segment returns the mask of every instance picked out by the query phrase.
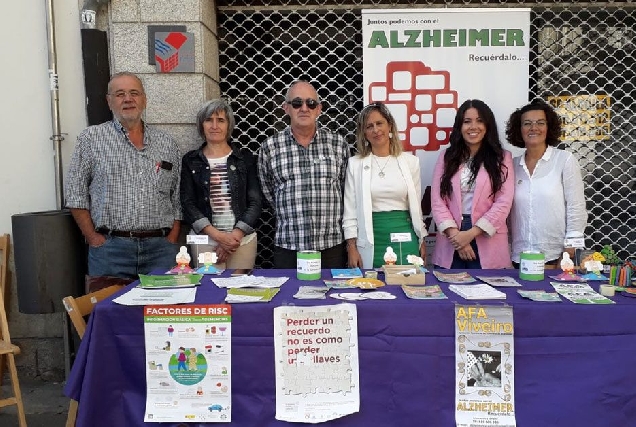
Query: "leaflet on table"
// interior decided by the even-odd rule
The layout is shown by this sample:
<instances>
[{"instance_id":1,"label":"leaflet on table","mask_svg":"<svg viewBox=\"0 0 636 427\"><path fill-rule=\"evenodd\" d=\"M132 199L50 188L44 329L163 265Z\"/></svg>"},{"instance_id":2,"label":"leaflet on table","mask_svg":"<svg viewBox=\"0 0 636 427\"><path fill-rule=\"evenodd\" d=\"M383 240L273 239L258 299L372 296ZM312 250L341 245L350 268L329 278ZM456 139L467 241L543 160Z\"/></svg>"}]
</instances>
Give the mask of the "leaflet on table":
<instances>
[{"instance_id":1,"label":"leaflet on table","mask_svg":"<svg viewBox=\"0 0 636 427\"><path fill-rule=\"evenodd\" d=\"M530 299L534 301L549 302L563 302L557 293L549 293L542 290L519 290L517 291L522 297Z\"/></svg>"},{"instance_id":2,"label":"leaflet on table","mask_svg":"<svg viewBox=\"0 0 636 427\"><path fill-rule=\"evenodd\" d=\"M579 304L614 304L614 301L596 292L586 283L569 283L549 282L559 294L572 302Z\"/></svg>"},{"instance_id":3,"label":"leaflet on table","mask_svg":"<svg viewBox=\"0 0 636 427\"><path fill-rule=\"evenodd\" d=\"M377 300L387 300L394 299L397 297L389 292L377 291L370 292L348 292L332 293L329 295L331 298L350 301Z\"/></svg>"},{"instance_id":4,"label":"leaflet on table","mask_svg":"<svg viewBox=\"0 0 636 427\"><path fill-rule=\"evenodd\" d=\"M332 278L336 279L355 278L359 278L363 277L362 272L360 268L356 267L356 268L333 269L331 269Z\"/></svg>"},{"instance_id":5,"label":"leaflet on table","mask_svg":"<svg viewBox=\"0 0 636 427\"><path fill-rule=\"evenodd\" d=\"M497 287L521 287L522 285L513 278L508 276L475 276L480 280L492 286Z\"/></svg>"},{"instance_id":6,"label":"leaflet on table","mask_svg":"<svg viewBox=\"0 0 636 427\"><path fill-rule=\"evenodd\" d=\"M279 292L280 288L228 288L225 302L230 303L264 302L269 302Z\"/></svg>"},{"instance_id":7,"label":"leaflet on table","mask_svg":"<svg viewBox=\"0 0 636 427\"><path fill-rule=\"evenodd\" d=\"M352 289L357 288L357 286L351 283L349 279L341 279L337 280L322 280L329 289Z\"/></svg>"},{"instance_id":8,"label":"leaflet on table","mask_svg":"<svg viewBox=\"0 0 636 427\"><path fill-rule=\"evenodd\" d=\"M125 293L113 300L113 302L123 305L135 306L136 305L180 304L191 303L195 300L197 289L193 287L183 288L153 289L145 289L137 287L133 287Z\"/></svg>"},{"instance_id":9,"label":"leaflet on table","mask_svg":"<svg viewBox=\"0 0 636 427\"><path fill-rule=\"evenodd\" d=\"M276 419L290 422L319 423L339 418L359 411L360 406L357 319L356 305L348 303L336 305L305 307L283 306L274 309L274 328L276 387Z\"/></svg>"},{"instance_id":10,"label":"leaflet on table","mask_svg":"<svg viewBox=\"0 0 636 427\"><path fill-rule=\"evenodd\" d=\"M230 422L232 401L231 382L231 305L175 305L148 306L144 308L144 323L146 358L146 406L144 422Z\"/></svg>"},{"instance_id":11,"label":"leaflet on table","mask_svg":"<svg viewBox=\"0 0 636 427\"><path fill-rule=\"evenodd\" d=\"M402 285L401 287L407 297L413 299L447 299L447 297L438 285L422 286L416 286Z\"/></svg>"},{"instance_id":12,"label":"leaflet on table","mask_svg":"<svg viewBox=\"0 0 636 427\"><path fill-rule=\"evenodd\" d=\"M293 297L297 299L326 299L326 294L329 290L329 288L325 286L300 286L297 292Z\"/></svg>"},{"instance_id":13,"label":"leaflet on table","mask_svg":"<svg viewBox=\"0 0 636 427\"><path fill-rule=\"evenodd\" d=\"M245 288L249 287L270 288L278 288L288 281L289 277L267 277L247 275L243 275L239 276L235 276L227 278L215 278L211 280L218 288Z\"/></svg>"},{"instance_id":14,"label":"leaflet on table","mask_svg":"<svg viewBox=\"0 0 636 427\"><path fill-rule=\"evenodd\" d=\"M477 284L459 285L453 284L449 285L449 290L468 300L489 299L506 299L506 294L485 283Z\"/></svg>"},{"instance_id":15,"label":"leaflet on table","mask_svg":"<svg viewBox=\"0 0 636 427\"><path fill-rule=\"evenodd\" d=\"M463 305L455 305L455 367L456 371L455 414L457 427L516 426L515 414L514 365L514 328L512 307Z\"/></svg>"},{"instance_id":16,"label":"leaflet on table","mask_svg":"<svg viewBox=\"0 0 636 427\"><path fill-rule=\"evenodd\" d=\"M457 273L443 273L439 271L433 271L434 276L441 282L459 284L468 283L472 283L477 280L465 272Z\"/></svg>"},{"instance_id":17,"label":"leaflet on table","mask_svg":"<svg viewBox=\"0 0 636 427\"><path fill-rule=\"evenodd\" d=\"M139 276L140 282L139 287L144 288L168 288L191 287L199 285L203 275L201 274L190 274L168 275L144 275L140 274Z\"/></svg>"}]
</instances>

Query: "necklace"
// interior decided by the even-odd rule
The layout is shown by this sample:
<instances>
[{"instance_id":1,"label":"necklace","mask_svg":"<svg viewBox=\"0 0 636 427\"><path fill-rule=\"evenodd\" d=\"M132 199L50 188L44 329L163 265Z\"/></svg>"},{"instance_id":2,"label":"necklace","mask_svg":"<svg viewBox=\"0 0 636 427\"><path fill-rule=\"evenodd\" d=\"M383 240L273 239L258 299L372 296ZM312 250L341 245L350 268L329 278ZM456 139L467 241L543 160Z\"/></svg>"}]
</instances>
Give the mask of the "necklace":
<instances>
[{"instance_id":1,"label":"necklace","mask_svg":"<svg viewBox=\"0 0 636 427\"><path fill-rule=\"evenodd\" d=\"M379 174L378 172L379 177L384 178L385 176L384 170L388 164L388 163L391 159L391 156L388 156L388 158L384 164L384 166L380 166L380 165L377 159L377 156L373 155L373 158L376 164L379 169Z\"/></svg>"}]
</instances>

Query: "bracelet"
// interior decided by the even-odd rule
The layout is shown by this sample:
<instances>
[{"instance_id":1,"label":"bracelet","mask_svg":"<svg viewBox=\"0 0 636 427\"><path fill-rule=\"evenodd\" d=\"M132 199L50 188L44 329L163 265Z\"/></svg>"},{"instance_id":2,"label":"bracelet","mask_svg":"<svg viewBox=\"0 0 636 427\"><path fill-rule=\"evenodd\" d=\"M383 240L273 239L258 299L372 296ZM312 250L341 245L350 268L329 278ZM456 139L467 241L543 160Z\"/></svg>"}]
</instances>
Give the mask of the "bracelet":
<instances>
[{"instance_id":1,"label":"bracelet","mask_svg":"<svg viewBox=\"0 0 636 427\"><path fill-rule=\"evenodd\" d=\"M349 247L356 247L356 241L347 241L346 246Z\"/></svg>"}]
</instances>

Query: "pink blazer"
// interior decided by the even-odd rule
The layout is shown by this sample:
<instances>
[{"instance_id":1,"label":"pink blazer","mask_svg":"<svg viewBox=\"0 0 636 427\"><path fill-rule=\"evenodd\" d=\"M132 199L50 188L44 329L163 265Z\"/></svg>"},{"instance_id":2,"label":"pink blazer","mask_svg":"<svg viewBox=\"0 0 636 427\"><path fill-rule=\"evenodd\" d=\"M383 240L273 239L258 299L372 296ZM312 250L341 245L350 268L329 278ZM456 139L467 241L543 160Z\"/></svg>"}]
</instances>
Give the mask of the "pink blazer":
<instances>
[{"instance_id":1,"label":"pink blazer","mask_svg":"<svg viewBox=\"0 0 636 427\"><path fill-rule=\"evenodd\" d=\"M508 175L499 192L495 197L491 196L492 190L488 174L482 166L478 172L475 182L475 186L471 216L472 223L485 231L476 238L482 269L491 269L511 267L511 259L506 220L510 211L514 194L514 172L511 153L505 150L504 164L507 168ZM437 226L436 242L432 259L433 263L445 268L450 268L453 259L454 249L449 241L442 232L450 227L461 227L462 207L460 184L461 167L451 179L453 191L450 200L444 199L440 196L440 184L444 166L444 151L440 153L434 170L431 195L432 214Z\"/></svg>"}]
</instances>

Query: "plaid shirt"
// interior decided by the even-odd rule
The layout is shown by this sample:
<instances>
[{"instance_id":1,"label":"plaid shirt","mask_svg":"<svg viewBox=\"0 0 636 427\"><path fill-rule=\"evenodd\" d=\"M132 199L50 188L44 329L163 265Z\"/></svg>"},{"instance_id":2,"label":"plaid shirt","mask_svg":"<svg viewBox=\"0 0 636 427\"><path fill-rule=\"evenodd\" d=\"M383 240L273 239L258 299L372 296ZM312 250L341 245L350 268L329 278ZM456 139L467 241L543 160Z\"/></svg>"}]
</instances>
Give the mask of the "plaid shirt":
<instances>
[{"instance_id":1,"label":"plaid shirt","mask_svg":"<svg viewBox=\"0 0 636 427\"><path fill-rule=\"evenodd\" d=\"M182 219L179 195L179 184L181 163L178 148L173 138L163 131L144 125L144 148L139 150L131 143L125 130L116 119L99 125L89 127L80 133L67 175L65 193L67 208L89 209L95 228L104 227L113 230L129 231L134 230L152 230L162 228L172 228L174 220Z\"/></svg>"},{"instance_id":2,"label":"plaid shirt","mask_svg":"<svg viewBox=\"0 0 636 427\"><path fill-rule=\"evenodd\" d=\"M343 191L347 162L350 154L348 146L343 137L326 129L318 128L314 137L307 149L297 143L289 127L268 139L261 145L258 162L258 170L264 195L276 212L276 226L275 245L291 250L323 250L340 244L344 240L342 226L343 204Z\"/></svg>"}]
</instances>

